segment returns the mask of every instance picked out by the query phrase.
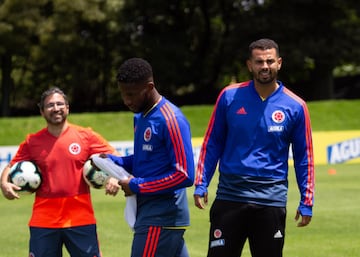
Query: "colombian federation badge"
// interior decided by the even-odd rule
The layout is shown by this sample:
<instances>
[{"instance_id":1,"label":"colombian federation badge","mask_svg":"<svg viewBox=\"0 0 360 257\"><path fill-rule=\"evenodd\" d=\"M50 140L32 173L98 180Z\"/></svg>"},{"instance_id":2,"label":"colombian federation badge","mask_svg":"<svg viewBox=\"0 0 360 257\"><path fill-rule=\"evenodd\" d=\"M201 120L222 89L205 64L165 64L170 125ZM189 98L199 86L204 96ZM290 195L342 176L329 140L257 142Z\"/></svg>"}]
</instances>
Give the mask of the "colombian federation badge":
<instances>
[{"instance_id":1,"label":"colombian federation badge","mask_svg":"<svg viewBox=\"0 0 360 257\"><path fill-rule=\"evenodd\" d=\"M272 120L276 123L281 123L285 120L285 116L284 112L280 111L281 110L277 110L273 112L272 115Z\"/></svg>"},{"instance_id":2,"label":"colombian federation badge","mask_svg":"<svg viewBox=\"0 0 360 257\"><path fill-rule=\"evenodd\" d=\"M77 143L73 143L71 144L70 144L68 149L71 154L76 155L80 153L81 151L81 146Z\"/></svg>"},{"instance_id":3,"label":"colombian federation badge","mask_svg":"<svg viewBox=\"0 0 360 257\"><path fill-rule=\"evenodd\" d=\"M147 143L148 142L150 141L152 136L152 132L150 127L147 127L145 130L144 135L144 139Z\"/></svg>"}]
</instances>

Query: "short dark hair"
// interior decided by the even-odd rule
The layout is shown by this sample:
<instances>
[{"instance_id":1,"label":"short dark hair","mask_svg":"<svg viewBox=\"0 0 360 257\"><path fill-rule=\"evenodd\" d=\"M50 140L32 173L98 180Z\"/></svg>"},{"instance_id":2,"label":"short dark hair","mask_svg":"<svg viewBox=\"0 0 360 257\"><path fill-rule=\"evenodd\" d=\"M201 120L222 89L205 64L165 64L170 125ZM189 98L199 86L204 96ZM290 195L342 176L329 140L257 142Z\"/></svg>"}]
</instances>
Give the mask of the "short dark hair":
<instances>
[{"instance_id":1,"label":"short dark hair","mask_svg":"<svg viewBox=\"0 0 360 257\"><path fill-rule=\"evenodd\" d=\"M64 100L65 100L65 104L67 105L69 104L68 99L66 95L60 88L56 87L52 87L43 92L41 96L40 101L38 104L38 106L42 111L44 108L44 102L47 97L56 93L57 93L63 96Z\"/></svg>"},{"instance_id":2,"label":"short dark hair","mask_svg":"<svg viewBox=\"0 0 360 257\"><path fill-rule=\"evenodd\" d=\"M264 38L252 42L249 46L249 57L250 59L252 55L252 51L255 49L259 49L264 50L271 49L275 48L277 56L279 57L280 53L278 44L272 39Z\"/></svg>"},{"instance_id":3,"label":"short dark hair","mask_svg":"<svg viewBox=\"0 0 360 257\"><path fill-rule=\"evenodd\" d=\"M145 60L141 58L131 58L127 60L120 66L120 67L117 72L117 77L116 75L117 82L124 83L143 83L149 81L149 79L153 79L153 73L151 65Z\"/></svg>"}]
</instances>

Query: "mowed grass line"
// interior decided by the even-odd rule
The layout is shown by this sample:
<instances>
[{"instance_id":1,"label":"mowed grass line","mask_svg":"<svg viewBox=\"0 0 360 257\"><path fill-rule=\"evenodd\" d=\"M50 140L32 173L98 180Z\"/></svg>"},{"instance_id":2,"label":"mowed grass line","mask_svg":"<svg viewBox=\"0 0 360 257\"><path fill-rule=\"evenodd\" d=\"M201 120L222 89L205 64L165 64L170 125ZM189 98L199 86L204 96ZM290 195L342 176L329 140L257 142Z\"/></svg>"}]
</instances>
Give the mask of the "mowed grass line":
<instances>
[{"instance_id":1,"label":"mowed grass line","mask_svg":"<svg viewBox=\"0 0 360 257\"><path fill-rule=\"evenodd\" d=\"M348 130L355 130L360 129L360 119L358 118L360 111L360 99L358 100L348 100L326 101L309 102L308 106L312 122L313 131ZM84 126L90 127L110 141L129 140L133 140L133 113L126 111L120 112L92 113L70 113L69 118L70 122ZM0 146L11 145L16 145L23 141L25 137L28 133L34 133L45 126L45 122L43 118L40 116L5 118L0 118ZM190 124L193 137L203 137L209 121L213 108L211 105L201 105L197 106L186 106L180 107L188 119Z\"/></svg>"}]
</instances>

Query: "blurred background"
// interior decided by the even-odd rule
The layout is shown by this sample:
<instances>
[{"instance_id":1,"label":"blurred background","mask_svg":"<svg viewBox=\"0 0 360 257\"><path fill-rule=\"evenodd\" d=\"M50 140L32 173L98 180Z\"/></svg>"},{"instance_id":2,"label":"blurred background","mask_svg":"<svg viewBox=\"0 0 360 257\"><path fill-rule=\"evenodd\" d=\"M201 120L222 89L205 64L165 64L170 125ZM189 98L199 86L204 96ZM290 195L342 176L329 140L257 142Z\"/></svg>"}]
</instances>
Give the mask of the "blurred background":
<instances>
[{"instance_id":1,"label":"blurred background","mask_svg":"<svg viewBox=\"0 0 360 257\"><path fill-rule=\"evenodd\" d=\"M156 84L160 92L179 106L190 105L213 104L219 91L229 83L250 79L245 63L248 53L248 46L251 41L265 37L274 39L279 45L283 63L280 78L285 85L307 101L360 98L360 1L356 0L155 0L148 1L132 0L0 0L0 88L1 107L0 116L4 117L38 115L37 103L42 91L52 86L59 86L69 95L72 112L98 112L126 110L122 103L115 79L116 70L125 59L132 57L143 57L153 65Z\"/></svg>"}]
</instances>

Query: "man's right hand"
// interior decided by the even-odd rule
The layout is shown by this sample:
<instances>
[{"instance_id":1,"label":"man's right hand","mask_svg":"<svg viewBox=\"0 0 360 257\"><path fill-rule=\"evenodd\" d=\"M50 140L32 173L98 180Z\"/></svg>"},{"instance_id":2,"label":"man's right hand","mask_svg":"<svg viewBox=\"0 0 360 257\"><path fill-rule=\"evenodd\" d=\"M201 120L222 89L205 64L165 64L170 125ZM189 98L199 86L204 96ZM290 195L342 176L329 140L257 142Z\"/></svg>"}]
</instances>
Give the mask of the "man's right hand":
<instances>
[{"instance_id":1,"label":"man's right hand","mask_svg":"<svg viewBox=\"0 0 360 257\"><path fill-rule=\"evenodd\" d=\"M15 191L21 190L21 188L12 183L8 182L3 182L5 183L1 183L1 189L4 196L6 198L10 200L17 199L21 198L20 197L18 193Z\"/></svg>"}]
</instances>

